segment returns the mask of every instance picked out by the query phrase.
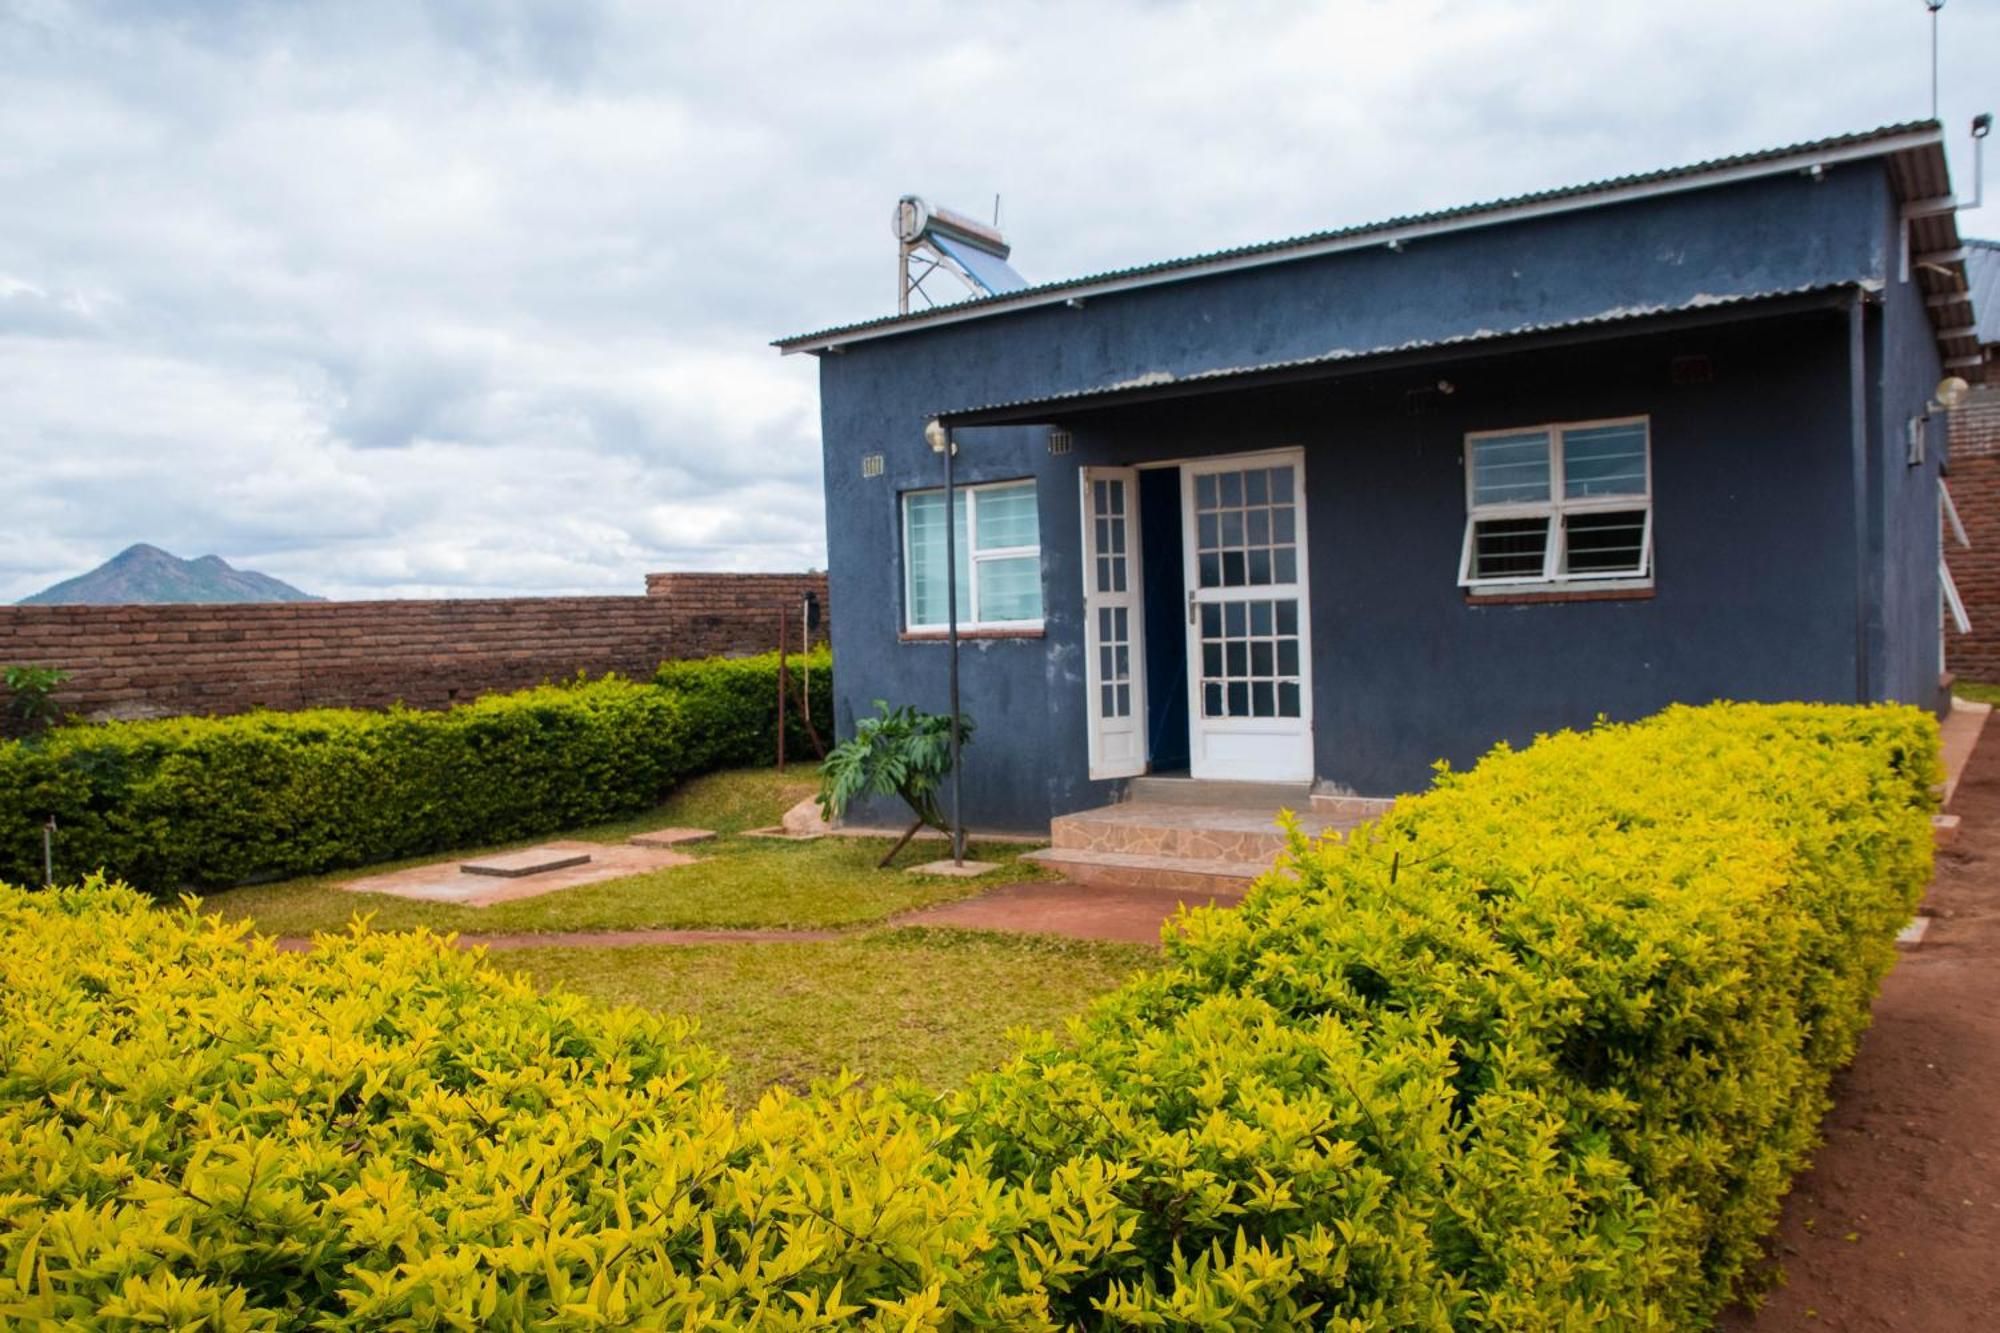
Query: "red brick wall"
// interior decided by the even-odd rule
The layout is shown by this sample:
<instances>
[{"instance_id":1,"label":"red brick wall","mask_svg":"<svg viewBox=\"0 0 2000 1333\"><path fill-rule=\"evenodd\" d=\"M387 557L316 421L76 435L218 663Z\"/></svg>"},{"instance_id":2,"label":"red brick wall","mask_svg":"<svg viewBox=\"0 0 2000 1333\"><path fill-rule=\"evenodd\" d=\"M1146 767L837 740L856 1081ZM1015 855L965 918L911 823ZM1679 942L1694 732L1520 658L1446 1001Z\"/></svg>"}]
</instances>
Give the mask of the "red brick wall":
<instances>
[{"instance_id":1,"label":"red brick wall","mask_svg":"<svg viewBox=\"0 0 2000 1333\"><path fill-rule=\"evenodd\" d=\"M791 644L799 645L798 608L808 589L820 598L823 620L814 640L824 642L828 623L825 574L649 574L647 596L547 597L229 605L0 607L0 665L29 664L60 667L73 675L58 697L67 710L95 717L233 713L255 708L443 706L493 691L520 688L579 672L647 675L662 659L768 652L776 647L779 608L791 611Z\"/></svg>"},{"instance_id":2,"label":"red brick wall","mask_svg":"<svg viewBox=\"0 0 2000 1333\"><path fill-rule=\"evenodd\" d=\"M1969 549L1960 547L1947 535L1946 558L1974 629L1969 636L1946 630L1946 667L1964 680L2000 682L2000 385L1976 388L1968 402L1952 413L1950 428L1950 469L1947 481L1955 505L1972 543Z\"/></svg>"}]
</instances>

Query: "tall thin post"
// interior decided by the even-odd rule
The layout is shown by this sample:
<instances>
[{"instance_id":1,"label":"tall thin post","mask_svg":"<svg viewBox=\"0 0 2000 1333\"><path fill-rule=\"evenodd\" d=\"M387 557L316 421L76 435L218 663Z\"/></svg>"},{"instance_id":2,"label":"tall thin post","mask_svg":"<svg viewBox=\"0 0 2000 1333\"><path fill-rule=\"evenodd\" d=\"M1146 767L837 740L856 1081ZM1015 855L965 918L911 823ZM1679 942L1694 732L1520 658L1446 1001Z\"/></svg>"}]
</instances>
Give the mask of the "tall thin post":
<instances>
[{"instance_id":1,"label":"tall thin post","mask_svg":"<svg viewBox=\"0 0 2000 1333\"><path fill-rule=\"evenodd\" d=\"M962 865L964 860L964 838L962 818L958 607L956 597L956 534L955 435L947 428L944 443L945 471L945 510L947 559L948 685L951 815L951 841L954 864Z\"/></svg>"},{"instance_id":2,"label":"tall thin post","mask_svg":"<svg viewBox=\"0 0 2000 1333\"><path fill-rule=\"evenodd\" d=\"M779 646L777 724L777 768L782 772L786 763L786 724L788 683L787 659L788 637L788 608L781 604L779 610L779 627L778 642Z\"/></svg>"},{"instance_id":3,"label":"tall thin post","mask_svg":"<svg viewBox=\"0 0 2000 1333\"><path fill-rule=\"evenodd\" d=\"M1937 120L1939 113L1939 78L1938 74L1939 58L1939 13L1945 0L1925 0L1931 22L1931 96L1930 119Z\"/></svg>"},{"instance_id":4,"label":"tall thin post","mask_svg":"<svg viewBox=\"0 0 2000 1333\"><path fill-rule=\"evenodd\" d=\"M47 819L43 829L44 849L44 885L51 888L54 886L53 865L53 839L57 826L55 814L50 814Z\"/></svg>"}]
</instances>

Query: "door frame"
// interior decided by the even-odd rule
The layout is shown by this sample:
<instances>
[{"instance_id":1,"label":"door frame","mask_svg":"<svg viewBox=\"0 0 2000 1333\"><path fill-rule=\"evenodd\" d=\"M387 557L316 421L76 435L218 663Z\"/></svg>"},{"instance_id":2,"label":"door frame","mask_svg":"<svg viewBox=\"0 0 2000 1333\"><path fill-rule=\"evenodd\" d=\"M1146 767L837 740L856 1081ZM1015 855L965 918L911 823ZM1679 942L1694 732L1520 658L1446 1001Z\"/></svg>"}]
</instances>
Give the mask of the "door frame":
<instances>
[{"instance_id":1,"label":"door frame","mask_svg":"<svg viewBox=\"0 0 2000 1333\"><path fill-rule=\"evenodd\" d=\"M1305 451L1301 445L1280 448L1203 456L1165 464L1181 468L1182 553L1189 619L1183 624L1188 662L1190 776L1250 781L1313 781L1315 772L1309 537ZM1298 607L1300 714L1296 720L1303 760L1257 775L1203 773L1204 723L1201 693L1202 671L1198 608L1204 601L1255 600L1257 590L1290 588L1275 598L1296 600ZM1197 519L1194 508L1194 477L1200 473L1279 465L1291 466L1295 477L1297 579L1291 584L1255 585L1225 590L1236 596L1203 598L1203 593L1226 591L1199 587ZM1222 732L1256 730L1224 726Z\"/></svg>"},{"instance_id":2,"label":"door frame","mask_svg":"<svg viewBox=\"0 0 2000 1333\"><path fill-rule=\"evenodd\" d=\"M1130 466L1086 466L1079 468L1084 598L1083 604L1085 660L1088 773L1093 781L1139 776L1149 770L1151 762L1145 650L1144 583L1138 501L1138 469ZM1129 748L1124 755L1107 755L1107 742L1115 731L1103 708L1102 635L1098 627L1101 610L1123 610L1127 618L1127 633L1123 645L1127 653L1127 671L1122 683L1129 691L1127 711L1116 734L1130 733ZM1097 545L1094 482L1116 483L1123 491L1124 509L1115 519L1123 525L1123 552L1099 552ZM1121 592L1103 591L1096 586L1099 554L1124 560L1125 589Z\"/></svg>"}]
</instances>

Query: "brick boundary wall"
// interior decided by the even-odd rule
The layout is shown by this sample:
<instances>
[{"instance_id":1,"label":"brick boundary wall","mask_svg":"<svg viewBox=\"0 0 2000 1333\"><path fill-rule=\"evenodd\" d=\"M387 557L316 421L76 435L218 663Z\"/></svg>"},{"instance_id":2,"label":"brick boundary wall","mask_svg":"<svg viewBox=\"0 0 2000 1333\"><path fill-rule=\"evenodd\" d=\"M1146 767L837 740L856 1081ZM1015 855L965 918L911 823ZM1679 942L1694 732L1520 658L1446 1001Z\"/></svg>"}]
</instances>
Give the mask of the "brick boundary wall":
<instances>
[{"instance_id":1,"label":"brick boundary wall","mask_svg":"<svg viewBox=\"0 0 2000 1333\"><path fill-rule=\"evenodd\" d=\"M277 603L234 605L0 606L0 665L59 666L73 676L56 697L66 710L97 719L333 706L434 708L586 672L644 676L665 659L771 652L777 645L779 610L790 609L791 646L799 646L799 609L806 591L817 595L823 612L814 642L824 642L830 622L825 574L672 573L647 575L647 595Z\"/></svg>"},{"instance_id":2,"label":"brick boundary wall","mask_svg":"<svg viewBox=\"0 0 2000 1333\"><path fill-rule=\"evenodd\" d=\"M1946 636L1947 669L1969 681L2000 682L2000 385L1976 388L1966 403L1951 413L1948 486L1972 546L1960 548L1947 533L1945 555L1974 631L1964 636L1948 626Z\"/></svg>"}]
</instances>

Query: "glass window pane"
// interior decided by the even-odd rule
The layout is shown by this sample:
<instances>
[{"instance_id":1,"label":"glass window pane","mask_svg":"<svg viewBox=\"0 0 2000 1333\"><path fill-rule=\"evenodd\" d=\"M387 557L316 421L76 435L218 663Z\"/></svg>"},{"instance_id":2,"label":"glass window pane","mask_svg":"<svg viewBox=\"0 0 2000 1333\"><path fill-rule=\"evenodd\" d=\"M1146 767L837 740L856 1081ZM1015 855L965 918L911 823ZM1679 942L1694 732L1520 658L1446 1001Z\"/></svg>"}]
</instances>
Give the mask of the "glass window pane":
<instances>
[{"instance_id":1,"label":"glass window pane","mask_svg":"<svg viewBox=\"0 0 2000 1333\"><path fill-rule=\"evenodd\" d=\"M1282 547L1273 551L1273 581L1277 583L1295 583L1297 579L1297 556L1296 549L1292 547Z\"/></svg>"},{"instance_id":2,"label":"glass window pane","mask_svg":"<svg viewBox=\"0 0 2000 1333\"><path fill-rule=\"evenodd\" d=\"M1248 562L1248 582L1253 585L1264 585L1272 582L1271 565L1271 552L1263 548L1253 548L1247 552Z\"/></svg>"},{"instance_id":3,"label":"glass window pane","mask_svg":"<svg viewBox=\"0 0 2000 1333\"><path fill-rule=\"evenodd\" d=\"M1198 574L1200 586L1206 588L1221 586L1220 557L1213 553L1199 555L1199 569Z\"/></svg>"},{"instance_id":4,"label":"glass window pane","mask_svg":"<svg viewBox=\"0 0 2000 1333\"><path fill-rule=\"evenodd\" d=\"M947 564L943 518L945 501L941 491L905 495L908 534L909 622L912 626L943 626L948 622L945 572ZM958 549L957 577L959 618L961 623L971 620L971 561L965 546L965 495L961 492L957 497L955 530Z\"/></svg>"},{"instance_id":5,"label":"glass window pane","mask_svg":"<svg viewBox=\"0 0 2000 1333\"><path fill-rule=\"evenodd\" d=\"M1246 633L1247 612L1245 604L1241 602L1229 602L1223 606L1224 620L1229 637L1240 637Z\"/></svg>"},{"instance_id":6,"label":"glass window pane","mask_svg":"<svg viewBox=\"0 0 2000 1333\"><path fill-rule=\"evenodd\" d=\"M1039 555L980 560L977 565L980 619L985 622L1004 622L1038 620L1042 617L1042 602Z\"/></svg>"},{"instance_id":7,"label":"glass window pane","mask_svg":"<svg viewBox=\"0 0 2000 1333\"><path fill-rule=\"evenodd\" d=\"M1277 630L1282 635L1296 635L1298 630L1298 619L1297 602L1292 600L1275 602Z\"/></svg>"},{"instance_id":8,"label":"glass window pane","mask_svg":"<svg viewBox=\"0 0 2000 1333\"><path fill-rule=\"evenodd\" d=\"M1275 715L1273 684L1268 681L1257 681L1252 683L1252 711L1255 716L1266 717Z\"/></svg>"},{"instance_id":9,"label":"glass window pane","mask_svg":"<svg viewBox=\"0 0 2000 1333\"><path fill-rule=\"evenodd\" d=\"M1611 575L1617 574L1636 575L1643 572L1645 510L1565 515L1565 571L1574 574Z\"/></svg>"},{"instance_id":10,"label":"glass window pane","mask_svg":"<svg viewBox=\"0 0 2000 1333\"><path fill-rule=\"evenodd\" d=\"M1283 682L1278 685L1278 695L1279 715L1285 717L1300 717L1300 687L1297 683Z\"/></svg>"},{"instance_id":11,"label":"glass window pane","mask_svg":"<svg viewBox=\"0 0 2000 1333\"><path fill-rule=\"evenodd\" d=\"M1226 506L1238 506L1242 505L1243 483L1243 474L1239 472L1227 472L1218 475L1221 503Z\"/></svg>"},{"instance_id":12,"label":"glass window pane","mask_svg":"<svg viewBox=\"0 0 2000 1333\"><path fill-rule=\"evenodd\" d=\"M1211 509L1216 505L1216 477L1212 474L1200 474L1195 479L1196 500L1198 508Z\"/></svg>"},{"instance_id":13,"label":"glass window pane","mask_svg":"<svg viewBox=\"0 0 2000 1333\"><path fill-rule=\"evenodd\" d=\"M1294 470L1289 466L1269 469L1271 502L1289 504L1293 498L1293 486Z\"/></svg>"},{"instance_id":14,"label":"glass window pane","mask_svg":"<svg viewBox=\"0 0 2000 1333\"><path fill-rule=\"evenodd\" d=\"M1295 528L1294 509L1288 506L1271 510L1272 541L1282 544L1292 543L1295 539Z\"/></svg>"},{"instance_id":15,"label":"glass window pane","mask_svg":"<svg viewBox=\"0 0 2000 1333\"><path fill-rule=\"evenodd\" d=\"M1222 630L1222 607L1216 603L1204 603L1201 607L1201 621L1204 638L1220 637Z\"/></svg>"},{"instance_id":16,"label":"glass window pane","mask_svg":"<svg viewBox=\"0 0 2000 1333\"><path fill-rule=\"evenodd\" d=\"M1212 717L1223 715L1222 704L1223 697L1222 688L1219 684L1207 684L1204 688L1204 715Z\"/></svg>"},{"instance_id":17,"label":"glass window pane","mask_svg":"<svg viewBox=\"0 0 2000 1333\"><path fill-rule=\"evenodd\" d=\"M1476 520L1474 524L1472 574L1475 579L1519 578L1540 577L1543 573L1549 522L1545 517Z\"/></svg>"},{"instance_id":18,"label":"glass window pane","mask_svg":"<svg viewBox=\"0 0 2000 1333\"><path fill-rule=\"evenodd\" d=\"M1246 583L1244 553L1239 551L1225 551L1222 556L1223 586L1242 586Z\"/></svg>"},{"instance_id":19,"label":"glass window pane","mask_svg":"<svg viewBox=\"0 0 2000 1333\"><path fill-rule=\"evenodd\" d=\"M1246 518L1246 540L1253 545L1265 545L1270 543L1270 512L1267 508L1248 511Z\"/></svg>"},{"instance_id":20,"label":"glass window pane","mask_svg":"<svg viewBox=\"0 0 2000 1333\"><path fill-rule=\"evenodd\" d=\"M1227 684L1228 712L1230 716L1244 716L1248 714L1248 682L1236 681Z\"/></svg>"},{"instance_id":21,"label":"glass window pane","mask_svg":"<svg viewBox=\"0 0 2000 1333\"><path fill-rule=\"evenodd\" d=\"M1245 641L1234 640L1226 642L1227 675L1240 677L1248 675L1248 645Z\"/></svg>"},{"instance_id":22,"label":"glass window pane","mask_svg":"<svg viewBox=\"0 0 2000 1333\"><path fill-rule=\"evenodd\" d=\"M1260 505L1267 503L1268 493L1268 472L1260 469L1249 472L1245 477L1245 500L1247 504Z\"/></svg>"},{"instance_id":23,"label":"glass window pane","mask_svg":"<svg viewBox=\"0 0 2000 1333\"><path fill-rule=\"evenodd\" d=\"M1259 635L1267 635L1272 632L1273 612L1273 603L1260 601L1250 604L1250 632Z\"/></svg>"},{"instance_id":24,"label":"glass window pane","mask_svg":"<svg viewBox=\"0 0 2000 1333\"><path fill-rule=\"evenodd\" d=\"M1531 432L1481 438L1471 441L1474 505L1540 502L1550 499L1550 441L1546 431Z\"/></svg>"},{"instance_id":25,"label":"glass window pane","mask_svg":"<svg viewBox=\"0 0 2000 1333\"><path fill-rule=\"evenodd\" d=\"M1036 488L1033 481L1002 486L986 487L972 492L977 506L978 549L983 550L1038 546L1039 540Z\"/></svg>"},{"instance_id":26,"label":"glass window pane","mask_svg":"<svg viewBox=\"0 0 2000 1333\"><path fill-rule=\"evenodd\" d=\"M1643 422L1620 425L1565 430L1563 440L1565 496L1572 498L1613 495L1640 495L1647 490L1646 461L1647 428Z\"/></svg>"},{"instance_id":27,"label":"glass window pane","mask_svg":"<svg viewBox=\"0 0 2000 1333\"><path fill-rule=\"evenodd\" d=\"M1276 640L1277 654L1277 674L1281 676L1296 676L1299 672L1299 657L1298 640L1294 638Z\"/></svg>"}]
</instances>

